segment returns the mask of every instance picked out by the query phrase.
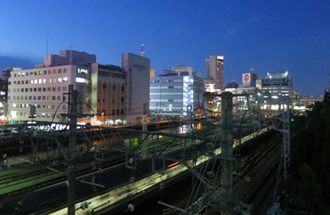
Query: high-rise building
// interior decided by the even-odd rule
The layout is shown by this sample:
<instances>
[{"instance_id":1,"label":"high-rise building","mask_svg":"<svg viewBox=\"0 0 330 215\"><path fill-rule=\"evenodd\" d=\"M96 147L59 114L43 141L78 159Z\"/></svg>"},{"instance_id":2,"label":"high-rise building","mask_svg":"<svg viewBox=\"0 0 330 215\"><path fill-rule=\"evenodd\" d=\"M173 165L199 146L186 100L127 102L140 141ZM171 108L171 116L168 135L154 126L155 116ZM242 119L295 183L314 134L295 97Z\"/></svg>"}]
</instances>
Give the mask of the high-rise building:
<instances>
[{"instance_id":1,"label":"high-rise building","mask_svg":"<svg viewBox=\"0 0 330 215\"><path fill-rule=\"evenodd\" d=\"M224 57L223 55L221 56L210 56L210 59L206 59L206 79L209 80L213 80L214 82L214 88L217 89L223 89L223 65Z\"/></svg>"},{"instance_id":2,"label":"high-rise building","mask_svg":"<svg viewBox=\"0 0 330 215\"><path fill-rule=\"evenodd\" d=\"M150 80L150 59L137 55L130 53L122 53L122 67L127 73L127 123L132 124L136 124L136 117L141 117L149 112L149 102Z\"/></svg>"}]
</instances>

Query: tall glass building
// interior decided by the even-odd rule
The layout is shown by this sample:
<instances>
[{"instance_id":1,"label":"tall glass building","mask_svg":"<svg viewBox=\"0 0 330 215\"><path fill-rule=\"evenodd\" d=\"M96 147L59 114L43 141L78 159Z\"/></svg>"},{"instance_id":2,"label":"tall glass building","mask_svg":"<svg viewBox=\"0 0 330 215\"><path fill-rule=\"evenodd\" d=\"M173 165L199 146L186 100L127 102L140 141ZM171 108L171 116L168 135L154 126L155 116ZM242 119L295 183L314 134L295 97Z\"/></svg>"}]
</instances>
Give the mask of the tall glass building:
<instances>
[{"instance_id":1,"label":"tall glass building","mask_svg":"<svg viewBox=\"0 0 330 215\"><path fill-rule=\"evenodd\" d=\"M187 72L186 74L182 72L179 74L174 72L158 76L150 79L150 112L154 112L161 113L169 115L187 115L187 110L191 108L192 110L199 107L203 106L203 100L204 86L203 79L200 77L191 75Z\"/></svg>"}]
</instances>

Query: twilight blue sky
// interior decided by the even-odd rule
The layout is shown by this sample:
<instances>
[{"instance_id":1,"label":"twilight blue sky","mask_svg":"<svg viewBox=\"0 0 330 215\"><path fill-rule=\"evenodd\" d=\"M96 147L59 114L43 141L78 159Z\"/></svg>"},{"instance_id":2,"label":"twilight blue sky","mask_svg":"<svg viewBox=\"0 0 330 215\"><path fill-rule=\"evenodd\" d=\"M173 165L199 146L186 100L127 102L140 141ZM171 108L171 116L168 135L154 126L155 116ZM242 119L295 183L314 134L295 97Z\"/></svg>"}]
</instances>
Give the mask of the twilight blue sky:
<instances>
[{"instance_id":1,"label":"twilight blue sky","mask_svg":"<svg viewBox=\"0 0 330 215\"><path fill-rule=\"evenodd\" d=\"M104 64L121 65L121 54L127 52L139 54L141 43L145 44L145 56L151 59L151 67L156 69L156 74L161 74L163 69L169 69L177 65L187 65L200 72L205 76L205 59L212 55L224 55L224 82L227 83L235 79L240 85L242 81L242 73L249 72L252 67L257 74L259 78L266 76L266 72L283 72L288 71L293 76L294 84L294 90L309 96L319 97L324 94L324 89L329 86L330 50L330 1L280 0L273 1L253 0L245 1L203 0L168 0L164 1L124 0L117 1L113 0L72 0L68 1L40 0L14 0L0 2L1 11L0 16L0 68L11 66L30 68L36 63L41 63L46 52L47 30L49 33L48 54L58 54L59 50L72 49L97 55L97 62Z\"/></svg>"}]
</instances>

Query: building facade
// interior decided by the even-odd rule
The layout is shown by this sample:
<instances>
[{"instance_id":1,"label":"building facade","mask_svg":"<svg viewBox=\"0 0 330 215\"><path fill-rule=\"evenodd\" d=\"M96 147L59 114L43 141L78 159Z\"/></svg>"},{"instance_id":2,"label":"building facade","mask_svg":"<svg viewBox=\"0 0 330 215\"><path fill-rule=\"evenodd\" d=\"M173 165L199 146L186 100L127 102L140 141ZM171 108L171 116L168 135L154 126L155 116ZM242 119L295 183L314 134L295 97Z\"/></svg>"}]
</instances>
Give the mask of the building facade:
<instances>
[{"instance_id":1,"label":"building facade","mask_svg":"<svg viewBox=\"0 0 330 215\"><path fill-rule=\"evenodd\" d=\"M210 56L210 59L206 59L206 79L209 80L213 80L215 89L223 89L223 66L224 56Z\"/></svg>"},{"instance_id":2,"label":"building facade","mask_svg":"<svg viewBox=\"0 0 330 215\"><path fill-rule=\"evenodd\" d=\"M150 79L150 111L159 113L159 112L170 115L187 115L188 109L192 109L203 106L203 99L204 87L203 78L196 76L182 75L178 75L176 72L171 75L161 75L157 77Z\"/></svg>"},{"instance_id":3,"label":"building facade","mask_svg":"<svg viewBox=\"0 0 330 215\"><path fill-rule=\"evenodd\" d=\"M113 125L123 125L127 123L126 118L126 111L127 98L126 94L127 84L126 80L127 74L121 67L112 65L103 65L96 63L92 63L90 68L91 72L90 77L89 91L90 99L90 105L93 110L96 110L96 117L92 118L94 121L91 122L91 124L112 126Z\"/></svg>"},{"instance_id":4,"label":"building facade","mask_svg":"<svg viewBox=\"0 0 330 215\"><path fill-rule=\"evenodd\" d=\"M186 72L191 76L193 75L193 71L192 67L191 67L184 65L180 65L178 66L172 67L172 71L180 73L178 72Z\"/></svg>"},{"instance_id":5,"label":"building facade","mask_svg":"<svg viewBox=\"0 0 330 215\"><path fill-rule=\"evenodd\" d=\"M122 67L125 72L127 72L127 124L136 124L137 118L142 117L149 112L149 102L150 80L150 59L137 55L130 53L122 53Z\"/></svg>"},{"instance_id":6,"label":"building facade","mask_svg":"<svg viewBox=\"0 0 330 215\"><path fill-rule=\"evenodd\" d=\"M267 94L271 94L274 96L281 96L290 97L293 93L293 81L292 77L287 73L289 72L281 73L271 73L267 72L267 76L266 77L261 79L261 89L262 93Z\"/></svg>"},{"instance_id":7,"label":"building facade","mask_svg":"<svg viewBox=\"0 0 330 215\"><path fill-rule=\"evenodd\" d=\"M79 52L71 50L60 51L60 55L45 55L45 62L41 64L37 64L35 68L23 70L15 70L10 72L10 77L8 80L8 118L10 123L19 123L29 119L31 105L36 107L36 120L45 121L67 122L67 118L60 115L68 112L68 97L63 93L68 93L69 85L73 85L73 89L79 91L79 96L78 113L87 113L91 111L86 104L89 103L88 91L89 75L90 71L85 63L95 63L96 59L96 55L91 55L84 52Z\"/></svg>"}]
</instances>

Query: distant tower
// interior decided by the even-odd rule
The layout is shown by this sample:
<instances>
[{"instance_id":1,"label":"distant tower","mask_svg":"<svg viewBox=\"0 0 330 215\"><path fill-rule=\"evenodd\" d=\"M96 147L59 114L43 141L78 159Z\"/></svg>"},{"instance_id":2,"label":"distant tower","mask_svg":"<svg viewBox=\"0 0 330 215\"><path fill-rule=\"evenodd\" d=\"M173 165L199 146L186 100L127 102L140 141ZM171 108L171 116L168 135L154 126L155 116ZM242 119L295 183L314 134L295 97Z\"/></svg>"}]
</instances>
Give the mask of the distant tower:
<instances>
[{"instance_id":1,"label":"distant tower","mask_svg":"<svg viewBox=\"0 0 330 215\"><path fill-rule=\"evenodd\" d=\"M142 57L144 56L145 51L143 50L144 44L141 44L141 48L140 52Z\"/></svg>"},{"instance_id":2,"label":"distant tower","mask_svg":"<svg viewBox=\"0 0 330 215\"><path fill-rule=\"evenodd\" d=\"M221 56L210 56L210 59L206 59L206 79L208 80L212 80L215 85L214 88L217 89L223 89L223 65L224 57L223 55Z\"/></svg>"}]
</instances>

